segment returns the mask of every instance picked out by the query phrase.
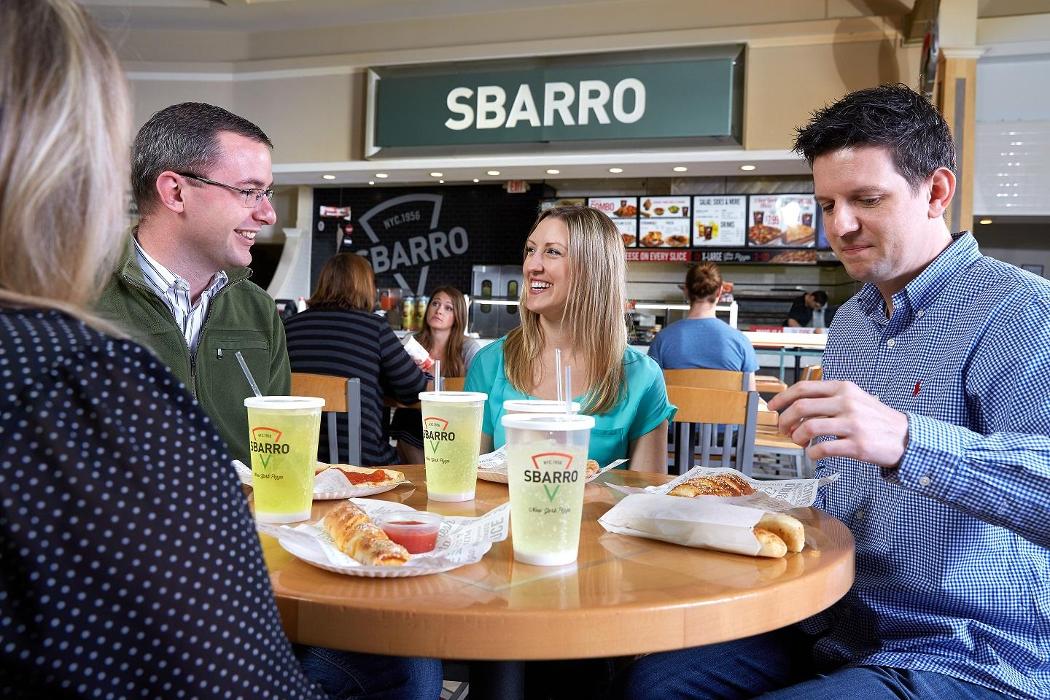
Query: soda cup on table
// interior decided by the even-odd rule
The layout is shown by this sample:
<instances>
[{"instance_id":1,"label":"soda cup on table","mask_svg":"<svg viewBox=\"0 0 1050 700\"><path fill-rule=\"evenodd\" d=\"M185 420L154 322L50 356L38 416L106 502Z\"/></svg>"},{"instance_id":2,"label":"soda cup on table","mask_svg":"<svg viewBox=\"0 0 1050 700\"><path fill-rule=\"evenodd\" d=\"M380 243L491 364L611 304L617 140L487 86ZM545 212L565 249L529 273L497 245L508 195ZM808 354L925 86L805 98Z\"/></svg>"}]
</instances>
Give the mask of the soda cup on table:
<instances>
[{"instance_id":1,"label":"soda cup on table","mask_svg":"<svg viewBox=\"0 0 1050 700\"><path fill-rule=\"evenodd\" d=\"M511 535L515 560L532 565L557 566L572 563L577 559L590 431L594 425L593 416L562 414L506 414L501 420L507 439L508 484L511 507Z\"/></svg>"},{"instance_id":2,"label":"soda cup on table","mask_svg":"<svg viewBox=\"0 0 1050 700\"><path fill-rule=\"evenodd\" d=\"M420 392L419 397L421 405L423 436L423 449L428 496L430 500L448 502L471 501L475 496L483 412L487 394L479 392Z\"/></svg>"},{"instance_id":3,"label":"soda cup on table","mask_svg":"<svg viewBox=\"0 0 1050 700\"><path fill-rule=\"evenodd\" d=\"M259 522L284 523L306 520L310 517L321 413L324 403L322 398L281 396L248 397L243 401L248 413L249 441L253 482L255 517Z\"/></svg>"}]
</instances>

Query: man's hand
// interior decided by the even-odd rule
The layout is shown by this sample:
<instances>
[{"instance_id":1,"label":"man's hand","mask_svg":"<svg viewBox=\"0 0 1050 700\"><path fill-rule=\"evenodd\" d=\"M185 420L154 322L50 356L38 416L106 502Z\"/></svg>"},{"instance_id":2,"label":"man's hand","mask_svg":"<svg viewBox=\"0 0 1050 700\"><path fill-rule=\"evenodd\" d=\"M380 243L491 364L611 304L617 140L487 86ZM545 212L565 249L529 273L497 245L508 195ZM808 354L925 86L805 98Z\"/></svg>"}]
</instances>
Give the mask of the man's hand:
<instances>
[{"instance_id":1,"label":"man's hand","mask_svg":"<svg viewBox=\"0 0 1050 700\"><path fill-rule=\"evenodd\" d=\"M795 384L769 401L769 409L779 412L779 431L800 446L806 446L814 438L821 435L834 436L837 440L817 442L806 450L807 456L814 460L835 456L848 457L886 467L893 467L899 463L907 446L908 434L908 421L906 415L886 406L851 382L839 381L803 381Z\"/></svg>"}]
</instances>

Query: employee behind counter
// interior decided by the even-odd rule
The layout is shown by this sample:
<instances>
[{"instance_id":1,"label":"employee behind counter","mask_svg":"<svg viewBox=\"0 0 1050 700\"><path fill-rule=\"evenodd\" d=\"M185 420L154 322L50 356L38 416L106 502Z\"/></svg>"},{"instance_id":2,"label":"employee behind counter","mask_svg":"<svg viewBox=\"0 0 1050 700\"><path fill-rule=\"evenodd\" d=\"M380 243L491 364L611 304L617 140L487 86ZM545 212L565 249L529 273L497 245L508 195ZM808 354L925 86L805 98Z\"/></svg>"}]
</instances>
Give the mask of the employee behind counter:
<instances>
[{"instance_id":1,"label":"employee behind counter","mask_svg":"<svg viewBox=\"0 0 1050 700\"><path fill-rule=\"evenodd\" d=\"M830 323L832 314L825 314L828 307L828 296L826 292L818 289L801 295L794 299L784 324L787 327L809 327L821 329L826 328Z\"/></svg>"}]
</instances>

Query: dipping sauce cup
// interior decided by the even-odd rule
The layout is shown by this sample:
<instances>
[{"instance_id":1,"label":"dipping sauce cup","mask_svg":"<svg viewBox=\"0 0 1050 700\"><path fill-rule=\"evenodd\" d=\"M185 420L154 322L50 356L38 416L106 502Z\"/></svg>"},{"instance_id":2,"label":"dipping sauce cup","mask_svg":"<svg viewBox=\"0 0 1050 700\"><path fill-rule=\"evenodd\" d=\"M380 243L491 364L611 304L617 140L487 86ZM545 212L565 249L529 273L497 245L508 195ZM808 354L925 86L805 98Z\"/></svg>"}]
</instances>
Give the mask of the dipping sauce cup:
<instances>
[{"instance_id":1,"label":"dipping sauce cup","mask_svg":"<svg viewBox=\"0 0 1050 700\"><path fill-rule=\"evenodd\" d=\"M373 519L381 529L395 542L402 545L410 554L424 553L434 550L439 529L443 519L440 515L434 513L417 511L405 511L403 512L389 512L377 516Z\"/></svg>"}]
</instances>

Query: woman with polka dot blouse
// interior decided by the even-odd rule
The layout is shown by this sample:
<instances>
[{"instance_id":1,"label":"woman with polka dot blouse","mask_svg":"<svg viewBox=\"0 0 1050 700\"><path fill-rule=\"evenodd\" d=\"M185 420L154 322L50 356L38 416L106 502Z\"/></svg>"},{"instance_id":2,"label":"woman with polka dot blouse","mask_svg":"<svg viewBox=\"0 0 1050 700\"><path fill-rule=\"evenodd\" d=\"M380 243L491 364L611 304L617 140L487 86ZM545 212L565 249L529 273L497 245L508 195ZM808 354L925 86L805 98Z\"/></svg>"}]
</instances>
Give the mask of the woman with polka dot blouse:
<instances>
[{"instance_id":1,"label":"woman with polka dot blouse","mask_svg":"<svg viewBox=\"0 0 1050 700\"><path fill-rule=\"evenodd\" d=\"M147 350L120 337L84 310L98 292L124 240L120 225L127 174L129 104L118 62L97 28L72 0L3 0L0 4L0 318L0 696L35 698L323 698L322 690L305 675L283 633L252 520L224 444L203 412L174 378ZM437 690L441 674L428 666L426 677L395 679L392 687ZM372 697L407 697L395 689ZM349 683L340 698L358 691Z\"/></svg>"}]
</instances>

